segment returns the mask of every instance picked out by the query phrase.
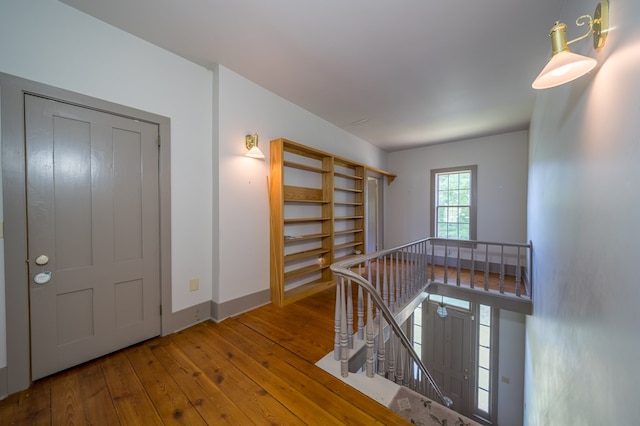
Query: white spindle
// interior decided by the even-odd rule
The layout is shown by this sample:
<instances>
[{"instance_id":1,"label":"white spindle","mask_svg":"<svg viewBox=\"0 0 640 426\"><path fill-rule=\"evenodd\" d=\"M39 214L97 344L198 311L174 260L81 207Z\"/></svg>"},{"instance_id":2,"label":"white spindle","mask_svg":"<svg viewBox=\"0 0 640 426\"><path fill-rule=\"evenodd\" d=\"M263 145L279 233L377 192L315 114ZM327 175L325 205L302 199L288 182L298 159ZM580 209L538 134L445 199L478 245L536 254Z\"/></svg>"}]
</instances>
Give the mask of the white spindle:
<instances>
[{"instance_id":1,"label":"white spindle","mask_svg":"<svg viewBox=\"0 0 640 426\"><path fill-rule=\"evenodd\" d=\"M381 286L380 275L381 275L379 258L375 258L376 266L375 270L376 282L376 289L378 294L382 296L382 291ZM375 319L376 323L380 324L380 313L377 309Z\"/></svg>"},{"instance_id":2,"label":"white spindle","mask_svg":"<svg viewBox=\"0 0 640 426\"><path fill-rule=\"evenodd\" d=\"M358 298L357 305L358 327L358 335L357 333L358 340L363 340L364 336L364 303L363 290L361 286L358 286Z\"/></svg>"},{"instance_id":3,"label":"white spindle","mask_svg":"<svg viewBox=\"0 0 640 426\"><path fill-rule=\"evenodd\" d=\"M387 379L395 382L396 370L396 336L391 327L390 328L390 336L388 341L387 364Z\"/></svg>"},{"instance_id":4,"label":"white spindle","mask_svg":"<svg viewBox=\"0 0 640 426\"><path fill-rule=\"evenodd\" d=\"M500 293L504 294L504 287L505 281L504 283L505 275L505 271L504 250L504 245L502 245L501 248L500 270L500 272L499 283Z\"/></svg>"},{"instance_id":5,"label":"white spindle","mask_svg":"<svg viewBox=\"0 0 640 426\"><path fill-rule=\"evenodd\" d=\"M448 257L449 251L448 246L448 242L449 241L445 240L444 255L444 283L448 283Z\"/></svg>"},{"instance_id":6,"label":"white spindle","mask_svg":"<svg viewBox=\"0 0 640 426\"><path fill-rule=\"evenodd\" d=\"M341 316L341 303L340 286L339 282L336 286L336 299L335 303L334 324L334 358L336 361L340 359L340 338L341 322L340 324Z\"/></svg>"},{"instance_id":7,"label":"white spindle","mask_svg":"<svg viewBox=\"0 0 640 426\"><path fill-rule=\"evenodd\" d=\"M457 251L456 272L456 285L459 286L461 285L461 251L460 243L458 240L457 245Z\"/></svg>"},{"instance_id":8,"label":"white spindle","mask_svg":"<svg viewBox=\"0 0 640 426\"><path fill-rule=\"evenodd\" d=\"M403 384L404 378L405 358L404 353L405 355L406 351L402 345L403 344L398 343L397 347L396 366L396 376L395 380L397 384Z\"/></svg>"},{"instance_id":9,"label":"white spindle","mask_svg":"<svg viewBox=\"0 0 640 426\"><path fill-rule=\"evenodd\" d=\"M385 256L383 259L383 300L386 306L388 307L390 306L389 293L389 287L387 269L387 259Z\"/></svg>"},{"instance_id":10,"label":"white spindle","mask_svg":"<svg viewBox=\"0 0 640 426\"><path fill-rule=\"evenodd\" d=\"M381 314L379 317L378 337L377 360L377 371L379 375L384 375L386 366L385 359L385 344L384 337L385 319Z\"/></svg>"},{"instance_id":11,"label":"white spindle","mask_svg":"<svg viewBox=\"0 0 640 426\"><path fill-rule=\"evenodd\" d=\"M489 291L489 245L485 243L485 264L484 269L485 267L484 274L484 287L485 291Z\"/></svg>"},{"instance_id":12,"label":"white spindle","mask_svg":"<svg viewBox=\"0 0 640 426\"><path fill-rule=\"evenodd\" d=\"M472 245L471 251L471 255L470 276L470 287L473 288L475 287L475 278L474 280L475 274L475 249Z\"/></svg>"},{"instance_id":13,"label":"white spindle","mask_svg":"<svg viewBox=\"0 0 640 426\"><path fill-rule=\"evenodd\" d=\"M345 291L344 278L341 278L340 282L340 286L341 300L342 301L340 310L341 312L341 318L340 325L341 323L340 334L340 350L341 372L342 377L347 377L349 372L348 371L348 365L349 351L348 344L347 319L346 296L344 293Z\"/></svg>"},{"instance_id":14,"label":"white spindle","mask_svg":"<svg viewBox=\"0 0 640 426\"><path fill-rule=\"evenodd\" d=\"M372 302L371 295L368 295L367 302L367 311L366 334L366 375L369 377L373 377L375 373L374 370L374 334L373 323Z\"/></svg>"},{"instance_id":15,"label":"white spindle","mask_svg":"<svg viewBox=\"0 0 640 426\"><path fill-rule=\"evenodd\" d=\"M353 325L354 321L353 314L353 301L352 284L351 279L347 279L347 295L346 299L347 301L346 305L347 313L346 311L347 319L347 328L348 332L347 333L348 345L349 349L353 349L354 346L353 341Z\"/></svg>"},{"instance_id":16,"label":"white spindle","mask_svg":"<svg viewBox=\"0 0 640 426\"><path fill-rule=\"evenodd\" d=\"M516 268L515 289L516 296L520 297L521 295L521 247L519 246L517 247Z\"/></svg>"}]
</instances>

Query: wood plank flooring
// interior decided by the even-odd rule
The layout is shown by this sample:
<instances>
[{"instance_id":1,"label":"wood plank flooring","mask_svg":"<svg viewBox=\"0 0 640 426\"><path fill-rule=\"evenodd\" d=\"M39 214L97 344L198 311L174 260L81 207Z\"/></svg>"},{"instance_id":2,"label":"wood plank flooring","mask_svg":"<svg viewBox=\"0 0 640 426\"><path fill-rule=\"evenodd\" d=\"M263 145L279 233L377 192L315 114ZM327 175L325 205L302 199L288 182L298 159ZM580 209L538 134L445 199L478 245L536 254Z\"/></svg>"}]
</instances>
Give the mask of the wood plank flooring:
<instances>
[{"instance_id":1,"label":"wood plank flooring","mask_svg":"<svg viewBox=\"0 0 640 426\"><path fill-rule=\"evenodd\" d=\"M153 339L38 381L28 390L11 395L0 403L0 425L160 425L165 424L210 425L226 424L237 425L291 425L372 424L397 425L410 423L314 365L321 358L333 349L333 325L334 289L329 289L283 308L267 305L218 324L208 321L169 336Z\"/></svg>"}]
</instances>

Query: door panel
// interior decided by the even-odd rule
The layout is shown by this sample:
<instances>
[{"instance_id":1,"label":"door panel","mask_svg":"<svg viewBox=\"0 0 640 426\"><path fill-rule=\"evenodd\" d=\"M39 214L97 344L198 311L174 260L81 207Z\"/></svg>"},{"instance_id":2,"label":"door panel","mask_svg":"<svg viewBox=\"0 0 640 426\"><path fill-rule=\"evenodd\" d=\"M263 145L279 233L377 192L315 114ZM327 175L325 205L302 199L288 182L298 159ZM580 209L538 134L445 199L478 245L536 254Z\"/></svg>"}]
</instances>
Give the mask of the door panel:
<instances>
[{"instance_id":1,"label":"door panel","mask_svg":"<svg viewBox=\"0 0 640 426\"><path fill-rule=\"evenodd\" d=\"M29 257L32 378L36 379L160 334L160 321L158 166L157 125L33 96L25 95L27 173L27 210ZM44 273L50 276L48 283L38 284L33 278ZM48 256L48 263L39 266L34 259L43 254Z\"/></svg>"},{"instance_id":2,"label":"door panel","mask_svg":"<svg viewBox=\"0 0 640 426\"><path fill-rule=\"evenodd\" d=\"M436 313L436 304L426 302L427 309L425 317L423 342L429 342L428 346L423 343L423 352L427 367L431 372L436 382L446 396L450 397L453 401L453 409L460 413L469 416L471 404L471 382L468 372L474 371L470 354L472 323L470 314L450 308L446 318L439 317Z\"/></svg>"}]
</instances>

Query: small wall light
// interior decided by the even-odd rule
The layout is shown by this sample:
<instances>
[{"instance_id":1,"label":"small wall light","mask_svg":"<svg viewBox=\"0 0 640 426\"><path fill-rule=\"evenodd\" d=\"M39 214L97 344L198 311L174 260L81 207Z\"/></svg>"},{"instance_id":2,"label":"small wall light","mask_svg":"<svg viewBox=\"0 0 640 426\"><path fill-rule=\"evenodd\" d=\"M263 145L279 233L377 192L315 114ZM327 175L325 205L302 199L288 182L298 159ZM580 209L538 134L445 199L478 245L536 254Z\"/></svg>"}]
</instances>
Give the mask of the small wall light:
<instances>
[{"instance_id":1,"label":"small wall light","mask_svg":"<svg viewBox=\"0 0 640 426\"><path fill-rule=\"evenodd\" d=\"M566 24L557 21L550 32L552 44L552 57L531 85L535 89L542 89L554 87L574 80L584 75L593 69L598 64L595 59L570 52L568 45L585 38L593 33L593 47L598 49L604 46L608 30L609 18L608 0L605 0L597 5L594 16L586 15L580 16L576 21L577 26L589 25L589 32L573 40L566 42Z\"/></svg>"},{"instance_id":2,"label":"small wall light","mask_svg":"<svg viewBox=\"0 0 640 426\"><path fill-rule=\"evenodd\" d=\"M260 159L265 159L264 155L261 151L258 146L258 133L252 135L248 134L245 137L245 146L248 151L245 155L248 157Z\"/></svg>"},{"instance_id":3,"label":"small wall light","mask_svg":"<svg viewBox=\"0 0 640 426\"><path fill-rule=\"evenodd\" d=\"M439 304L436 310L437 315L442 318L446 318L448 315L448 311L444 303L439 303Z\"/></svg>"}]
</instances>

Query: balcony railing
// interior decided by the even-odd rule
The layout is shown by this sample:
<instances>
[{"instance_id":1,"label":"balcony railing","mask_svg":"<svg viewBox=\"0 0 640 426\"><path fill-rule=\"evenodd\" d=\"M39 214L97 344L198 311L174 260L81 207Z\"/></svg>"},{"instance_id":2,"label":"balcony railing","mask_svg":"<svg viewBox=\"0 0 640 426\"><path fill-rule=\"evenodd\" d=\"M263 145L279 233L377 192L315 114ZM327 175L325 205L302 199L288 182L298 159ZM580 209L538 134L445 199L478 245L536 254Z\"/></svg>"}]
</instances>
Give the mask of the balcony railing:
<instances>
[{"instance_id":1,"label":"balcony railing","mask_svg":"<svg viewBox=\"0 0 640 426\"><path fill-rule=\"evenodd\" d=\"M460 296L461 291L469 299L479 299L484 303L531 314L531 244L518 244L428 238L335 264L330 267L337 279L336 297L334 358L341 362L341 373L345 378L350 373L363 368L370 378L376 373L434 399L438 399L446 406L451 406L451 400L443 394L416 352L405 330L405 324L417 306L432 293Z\"/></svg>"}]
</instances>

